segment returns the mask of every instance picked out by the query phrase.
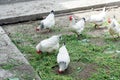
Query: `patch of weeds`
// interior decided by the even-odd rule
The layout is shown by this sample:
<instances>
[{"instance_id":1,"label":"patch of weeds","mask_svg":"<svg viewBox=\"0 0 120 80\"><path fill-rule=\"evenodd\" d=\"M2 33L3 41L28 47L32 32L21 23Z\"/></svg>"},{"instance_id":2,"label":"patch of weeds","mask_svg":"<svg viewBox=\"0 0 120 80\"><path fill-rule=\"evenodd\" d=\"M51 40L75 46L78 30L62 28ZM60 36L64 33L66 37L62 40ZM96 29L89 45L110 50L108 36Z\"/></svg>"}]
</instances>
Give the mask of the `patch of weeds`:
<instances>
[{"instance_id":1,"label":"patch of weeds","mask_svg":"<svg viewBox=\"0 0 120 80\"><path fill-rule=\"evenodd\" d=\"M98 73L95 73L91 76L92 77L87 80L93 80L91 79L98 80L108 80L109 78L109 74L106 74L107 71L104 69L100 69L99 68ZM99 75L99 76L98 77L98 75Z\"/></svg>"},{"instance_id":2,"label":"patch of weeds","mask_svg":"<svg viewBox=\"0 0 120 80\"><path fill-rule=\"evenodd\" d=\"M120 79L119 74L117 71L113 73L112 70L107 70L108 69L100 68L98 69L98 72L93 74L88 80L93 80L94 79L94 80L119 80ZM116 75L116 74L118 74ZM117 72L117 73L116 72ZM115 74L115 75L114 75Z\"/></svg>"},{"instance_id":3,"label":"patch of weeds","mask_svg":"<svg viewBox=\"0 0 120 80\"><path fill-rule=\"evenodd\" d=\"M30 54L34 54L36 52L35 48L34 48L30 46L21 46L20 48L22 53Z\"/></svg>"},{"instance_id":4,"label":"patch of weeds","mask_svg":"<svg viewBox=\"0 0 120 80\"><path fill-rule=\"evenodd\" d=\"M18 65L24 64L20 62L13 59L9 59L8 63L5 64L1 66L2 68L6 70L10 70L14 68L16 66L20 66Z\"/></svg>"},{"instance_id":5,"label":"patch of weeds","mask_svg":"<svg viewBox=\"0 0 120 80\"><path fill-rule=\"evenodd\" d=\"M77 70L78 73L82 71L82 68L80 67L78 67Z\"/></svg>"},{"instance_id":6,"label":"patch of weeds","mask_svg":"<svg viewBox=\"0 0 120 80\"><path fill-rule=\"evenodd\" d=\"M24 42L24 40L20 38L16 38L18 39L11 40L16 44L22 44L20 43Z\"/></svg>"},{"instance_id":7,"label":"patch of weeds","mask_svg":"<svg viewBox=\"0 0 120 80\"><path fill-rule=\"evenodd\" d=\"M9 70L11 69L16 65L12 64L8 64L10 63L3 65L1 67L6 70Z\"/></svg>"}]
</instances>

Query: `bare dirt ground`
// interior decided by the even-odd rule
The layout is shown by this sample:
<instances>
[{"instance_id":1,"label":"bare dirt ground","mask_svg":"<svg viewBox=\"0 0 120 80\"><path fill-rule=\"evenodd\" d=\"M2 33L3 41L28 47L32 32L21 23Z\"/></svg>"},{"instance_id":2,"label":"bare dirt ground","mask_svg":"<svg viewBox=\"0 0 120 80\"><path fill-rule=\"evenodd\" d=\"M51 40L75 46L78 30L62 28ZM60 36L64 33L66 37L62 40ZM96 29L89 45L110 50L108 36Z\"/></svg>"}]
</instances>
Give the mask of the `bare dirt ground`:
<instances>
[{"instance_id":1,"label":"bare dirt ground","mask_svg":"<svg viewBox=\"0 0 120 80\"><path fill-rule=\"evenodd\" d=\"M43 40L43 39L55 34L62 34L60 33L66 34L70 34L72 33L68 30L69 24L69 15L67 15L65 16L57 17L56 19L56 23L55 27L54 27L52 32L49 33L51 34L45 33L37 32L36 33L35 28L39 25L40 21L34 21L22 23L14 24L3 26L3 28L4 28L6 32L10 33L12 37L12 34L19 32L23 33L28 36L31 36L33 38L39 38L38 40L36 39L34 40L38 42L41 40ZM107 28L106 25L101 26L106 28L104 29L96 29L95 31L94 27L91 27L91 29L88 29L88 35L93 35L91 36L97 37L104 36L104 32L107 32ZM76 14L70 14L72 15L78 20L83 17L86 17L92 14L96 14L100 12L98 11L92 11L90 12L82 13L76 12ZM120 8L115 8L117 9L111 9L107 14L107 16L106 21L107 19L107 18L112 17L114 16L112 15L115 15L117 20L120 21L120 15L119 17L120 9ZM87 25L86 24L86 28L88 28L91 26Z\"/></svg>"},{"instance_id":2,"label":"bare dirt ground","mask_svg":"<svg viewBox=\"0 0 120 80\"><path fill-rule=\"evenodd\" d=\"M32 40L33 44L34 43L33 47L35 47L38 42L46 38L56 34L61 34L61 33L66 35L67 33L67 35L72 34L69 30L68 32L69 20L69 15L67 15L65 16L57 17L56 20L56 25L53 29L52 32L48 33L44 33L38 32L35 31L36 26L38 26L40 22L41 21L34 21L22 23L7 25L3 26L3 27L7 34L8 32L9 34L9 36L13 39L14 39L13 37L17 35L17 36L27 37L27 36L31 36ZM93 29L95 28L88 25L86 25L86 29L87 29L86 33L91 36L93 36L92 40L91 38L90 41L90 42L95 44L99 46L105 45L106 44L103 40L104 36L107 34L108 34L106 25L106 24L102 26L106 28L102 29ZM75 67L84 66L84 68L81 73L77 74L74 74L75 77L76 75L76 79L83 78L81 79L85 80L89 77L90 77L92 73L90 72L96 72L95 68L99 67L95 64L86 64L88 65L81 63L71 63L71 65L69 66L74 65L74 67L70 67L69 68L67 73L66 74L72 73L72 69L73 70L77 68ZM120 8L115 8L117 9L112 9L107 13L107 17L106 20L109 17L113 17L113 15L115 15L117 20L120 21ZM99 13L99 11L90 11L92 12L83 13L79 13L73 14L74 17L78 19L80 19L80 18L88 16L95 13ZM21 38L19 39L15 39L18 40L18 45L19 43L19 40L23 40L22 44L21 42L20 44L29 45L30 45L32 44L26 41L28 40L21 39L22 38L20 37ZM56 67L55 67L53 72L56 71ZM21 33L24 35L18 34L16 33ZM94 37L98 37L96 38L94 40ZM109 37L111 37L110 35ZM100 37L102 38L99 38ZM79 69L78 70L79 72Z\"/></svg>"}]
</instances>

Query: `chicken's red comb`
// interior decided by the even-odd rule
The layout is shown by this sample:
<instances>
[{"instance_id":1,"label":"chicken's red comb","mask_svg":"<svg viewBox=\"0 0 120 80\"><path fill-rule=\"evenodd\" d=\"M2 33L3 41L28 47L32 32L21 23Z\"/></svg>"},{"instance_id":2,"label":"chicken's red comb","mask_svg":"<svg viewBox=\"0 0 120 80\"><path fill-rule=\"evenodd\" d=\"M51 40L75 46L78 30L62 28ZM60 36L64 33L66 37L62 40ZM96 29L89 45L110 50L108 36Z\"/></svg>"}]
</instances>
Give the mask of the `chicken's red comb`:
<instances>
[{"instance_id":1,"label":"chicken's red comb","mask_svg":"<svg viewBox=\"0 0 120 80\"><path fill-rule=\"evenodd\" d=\"M73 16L69 16L69 20L72 20Z\"/></svg>"}]
</instances>

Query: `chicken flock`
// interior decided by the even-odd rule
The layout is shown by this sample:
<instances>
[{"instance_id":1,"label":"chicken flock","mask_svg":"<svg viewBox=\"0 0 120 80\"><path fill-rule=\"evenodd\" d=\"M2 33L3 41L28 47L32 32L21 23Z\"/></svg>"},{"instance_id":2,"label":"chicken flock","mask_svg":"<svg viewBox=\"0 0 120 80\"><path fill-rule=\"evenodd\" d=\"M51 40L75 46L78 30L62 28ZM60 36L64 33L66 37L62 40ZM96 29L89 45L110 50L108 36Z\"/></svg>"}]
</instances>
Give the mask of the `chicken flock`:
<instances>
[{"instance_id":1,"label":"chicken flock","mask_svg":"<svg viewBox=\"0 0 120 80\"><path fill-rule=\"evenodd\" d=\"M59 41L62 39L62 34L58 34L60 35L54 35L47 39L45 39L41 41L39 41L41 42L37 44L36 48L36 52L39 54L46 52L47 53L51 53L57 50L59 50L58 54L57 55L57 62L59 66L59 68L58 72L61 73L62 73L67 69L70 62L70 58L69 53L66 47L66 45L64 42L63 45L60 47ZM102 11L98 14L95 14L85 18L86 17L81 18L78 22L76 22L74 17L73 16L69 16L69 20L70 24L69 26L70 30L71 31L76 34L78 39L80 39L81 36L83 31L84 31L85 27L85 24L89 22L90 23L92 23L96 25L93 27L98 28L105 22L106 18L106 11L105 6ZM50 31L52 28L53 27L55 26L55 17L53 9L48 16L40 22L40 24L37 28L36 26L36 31L39 31L44 29L48 29ZM109 26L108 31L113 38L116 38L116 36L119 37L120 35L120 26L116 19L115 20L115 16L112 18L108 18L108 20Z\"/></svg>"}]
</instances>

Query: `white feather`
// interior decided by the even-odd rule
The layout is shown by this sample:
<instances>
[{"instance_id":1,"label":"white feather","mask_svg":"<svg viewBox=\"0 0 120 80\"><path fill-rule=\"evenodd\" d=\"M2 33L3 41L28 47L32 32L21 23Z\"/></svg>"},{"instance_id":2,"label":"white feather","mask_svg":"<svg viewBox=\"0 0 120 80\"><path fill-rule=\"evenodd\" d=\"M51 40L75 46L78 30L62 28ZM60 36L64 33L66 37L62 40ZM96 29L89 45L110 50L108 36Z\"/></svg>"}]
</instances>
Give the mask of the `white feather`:
<instances>
[{"instance_id":1,"label":"white feather","mask_svg":"<svg viewBox=\"0 0 120 80\"><path fill-rule=\"evenodd\" d=\"M57 63L59 64L61 62L65 62L66 64L66 66L65 67L59 66L59 70L64 71L66 69L67 69L68 66L70 62L70 57L65 45L63 45L59 50L59 52L57 56Z\"/></svg>"},{"instance_id":2,"label":"white feather","mask_svg":"<svg viewBox=\"0 0 120 80\"><path fill-rule=\"evenodd\" d=\"M36 50L41 50L43 52L47 52L51 53L53 51L58 49L59 47L59 37L61 36L57 35L54 35L56 36L53 36L40 42L36 47Z\"/></svg>"},{"instance_id":3,"label":"white feather","mask_svg":"<svg viewBox=\"0 0 120 80\"><path fill-rule=\"evenodd\" d=\"M120 35L120 26L116 19L113 18L111 21L109 29L109 31L111 35L116 35L114 34Z\"/></svg>"},{"instance_id":4,"label":"white feather","mask_svg":"<svg viewBox=\"0 0 120 80\"><path fill-rule=\"evenodd\" d=\"M72 31L78 34L81 34L84 29L85 25L85 21L82 19L76 23L75 24L75 19L73 17L71 22L70 20L70 27Z\"/></svg>"},{"instance_id":5,"label":"white feather","mask_svg":"<svg viewBox=\"0 0 120 80\"><path fill-rule=\"evenodd\" d=\"M43 24L44 26L44 28L42 29L50 28L54 27L55 23L55 20L54 13L50 13L45 19L40 22L40 24L44 23ZM38 29L42 28L41 27L41 24L40 27L39 25L37 28Z\"/></svg>"},{"instance_id":6,"label":"white feather","mask_svg":"<svg viewBox=\"0 0 120 80\"><path fill-rule=\"evenodd\" d=\"M87 21L98 25L101 25L105 20L106 14L105 9L104 7L102 12L98 14L92 15L87 19Z\"/></svg>"}]
</instances>

